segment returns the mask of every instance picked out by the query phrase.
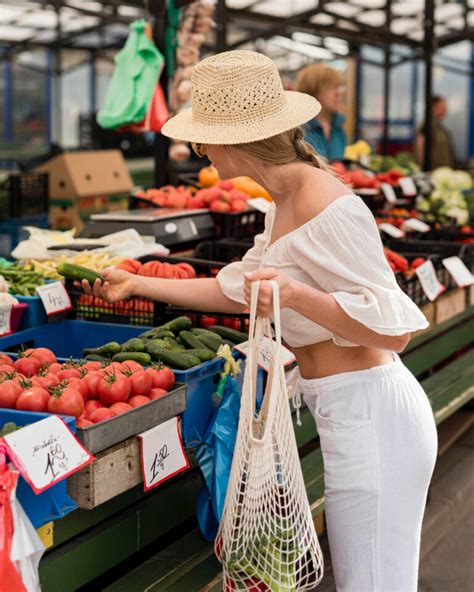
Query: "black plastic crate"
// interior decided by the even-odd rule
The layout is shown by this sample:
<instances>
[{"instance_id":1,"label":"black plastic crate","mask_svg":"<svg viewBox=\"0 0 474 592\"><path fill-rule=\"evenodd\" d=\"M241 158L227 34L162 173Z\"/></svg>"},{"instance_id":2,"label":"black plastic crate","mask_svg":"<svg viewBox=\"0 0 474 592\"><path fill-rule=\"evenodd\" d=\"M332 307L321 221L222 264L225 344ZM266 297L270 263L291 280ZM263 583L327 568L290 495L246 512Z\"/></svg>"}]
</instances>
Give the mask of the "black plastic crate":
<instances>
[{"instance_id":1,"label":"black plastic crate","mask_svg":"<svg viewBox=\"0 0 474 592\"><path fill-rule=\"evenodd\" d=\"M253 245L253 240L242 241L230 239L223 239L215 241L206 241L197 245L192 256L197 259L211 260L228 263L241 260L246 253Z\"/></svg>"},{"instance_id":2,"label":"black plastic crate","mask_svg":"<svg viewBox=\"0 0 474 592\"><path fill-rule=\"evenodd\" d=\"M5 220L13 218L20 218L32 216L44 215L48 213L49 203L48 173L32 173L14 174L10 175L0 188L0 220Z\"/></svg>"},{"instance_id":3,"label":"black plastic crate","mask_svg":"<svg viewBox=\"0 0 474 592\"><path fill-rule=\"evenodd\" d=\"M225 326L248 334L249 326L249 314L236 314L209 312L200 312L171 306L167 306L164 310L164 314L165 322L173 319L179 316L188 316L191 320L194 328L207 328L213 325L218 325Z\"/></svg>"},{"instance_id":4,"label":"black plastic crate","mask_svg":"<svg viewBox=\"0 0 474 592\"><path fill-rule=\"evenodd\" d=\"M220 213L212 212L213 217L216 230L216 234L217 238L231 238L240 239L250 237L252 238L264 230L265 214L256 210L250 209L245 211L236 213Z\"/></svg>"}]
</instances>

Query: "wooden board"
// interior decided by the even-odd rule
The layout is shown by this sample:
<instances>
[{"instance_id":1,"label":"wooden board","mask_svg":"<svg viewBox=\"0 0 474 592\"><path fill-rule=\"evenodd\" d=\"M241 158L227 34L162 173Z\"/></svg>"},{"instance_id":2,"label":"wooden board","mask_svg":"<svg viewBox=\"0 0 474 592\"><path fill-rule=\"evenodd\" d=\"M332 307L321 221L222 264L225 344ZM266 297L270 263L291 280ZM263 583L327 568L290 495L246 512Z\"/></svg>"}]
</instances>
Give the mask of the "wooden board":
<instances>
[{"instance_id":1,"label":"wooden board","mask_svg":"<svg viewBox=\"0 0 474 592\"><path fill-rule=\"evenodd\" d=\"M98 454L95 461L68 479L68 493L76 502L80 508L91 509L121 494L142 482L142 477L140 455L140 441L135 437L124 441Z\"/></svg>"},{"instance_id":2,"label":"wooden board","mask_svg":"<svg viewBox=\"0 0 474 592\"><path fill-rule=\"evenodd\" d=\"M431 302L421 307L421 311L425 316L428 322L429 322L429 326L425 329L420 330L412 333L411 337L412 339L418 336L426 333L432 330L435 323L435 302Z\"/></svg>"},{"instance_id":3,"label":"wooden board","mask_svg":"<svg viewBox=\"0 0 474 592\"><path fill-rule=\"evenodd\" d=\"M435 321L437 325L448 320L463 312L466 306L465 299L465 293L463 289L458 289L442 296L434 303L436 304L435 311Z\"/></svg>"},{"instance_id":4,"label":"wooden board","mask_svg":"<svg viewBox=\"0 0 474 592\"><path fill-rule=\"evenodd\" d=\"M470 410L466 410L462 409L454 414L441 424L438 427L438 456L443 455L474 423L474 412Z\"/></svg>"}]
</instances>

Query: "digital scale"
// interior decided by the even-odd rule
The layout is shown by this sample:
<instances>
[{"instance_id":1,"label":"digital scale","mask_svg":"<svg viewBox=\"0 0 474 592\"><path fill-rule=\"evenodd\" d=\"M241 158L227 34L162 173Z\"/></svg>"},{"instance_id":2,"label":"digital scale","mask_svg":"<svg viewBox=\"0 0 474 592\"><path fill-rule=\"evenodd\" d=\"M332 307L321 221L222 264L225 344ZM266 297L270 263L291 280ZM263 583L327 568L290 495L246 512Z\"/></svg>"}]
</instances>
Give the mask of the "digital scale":
<instances>
[{"instance_id":1,"label":"digital scale","mask_svg":"<svg viewBox=\"0 0 474 592\"><path fill-rule=\"evenodd\" d=\"M141 209L119 211L92 215L90 220L80 234L81 238L97 239L103 236L126 229L133 228L142 236L153 236L157 242L171 249L178 249L190 248L203 241L216 238L215 228L212 216L207 210L196 210L165 208L143 208Z\"/></svg>"}]
</instances>

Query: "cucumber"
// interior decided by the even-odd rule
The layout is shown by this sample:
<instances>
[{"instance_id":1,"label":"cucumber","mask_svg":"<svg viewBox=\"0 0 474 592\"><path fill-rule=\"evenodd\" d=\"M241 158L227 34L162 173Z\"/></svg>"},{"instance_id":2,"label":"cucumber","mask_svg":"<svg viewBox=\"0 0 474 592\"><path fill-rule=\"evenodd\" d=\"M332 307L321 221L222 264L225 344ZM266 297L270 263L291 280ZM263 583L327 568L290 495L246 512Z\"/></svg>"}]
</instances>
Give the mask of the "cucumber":
<instances>
[{"instance_id":1,"label":"cucumber","mask_svg":"<svg viewBox=\"0 0 474 592\"><path fill-rule=\"evenodd\" d=\"M121 352L116 354L112 357L112 361L123 362L130 360L136 361L144 366L146 365L150 365L151 361L151 357L150 354L143 352L130 351L128 352Z\"/></svg>"},{"instance_id":2,"label":"cucumber","mask_svg":"<svg viewBox=\"0 0 474 592\"><path fill-rule=\"evenodd\" d=\"M172 339L175 339L175 335L173 332L166 330L162 331L160 331L153 336L152 339L162 339L166 337L168 337Z\"/></svg>"},{"instance_id":3,"label":"cucumber","mask_svg":"<svg viewBox=\"0 0 474 592\"><path fill-rule=\"evenodd\" d=\"M177 342L174 338L166 337L162 339L165 348L170 350L178 352L185 351L185 347Z\"/></svg>"},{"instance_id":4,"label":"cucumber","mask_svg":"<svg viewBox=\"0 0 474 592\"><path fill-rule=\"evenodd\" d=\"M145 345L142 339L137 338L134 338L130 339L126 342L122 344L121 349L122 347L122 352L144 352L145 350Z\"/></svg>"},{"instance_id":5,"label":"cucumber","mask_svg":"<svg viewBox=\"0 0 474 592\"><path fill-rule=\"evenodd\" d=\"M154 360L163 362L163 363L172 368L183 370L187 370L197 365L201 364L200 358L193 354L189 354L185 352L173 352L164 348L156 347L151 355Z\"/></svg>"},{"instance_id":6,"label":"cucumber","mask_svg":"<svg viewBox=\"0 0 474 592\"><path fill-rule=\"evenodd\" d=\"M138 334L138 338L143 339L152 339L156 336L157 332L156 329L151 329L139 335Z\"/></svg>"},{"instance_id":7,"label":"cucumber","mask_svg":"<svg viewBox=\"0 0 474 592\"><path fill-rule=\"evenodd\" d=\"M70 280L77 281L87 280L90 285L94 284L96 280L104 281L105 279L103 275L91 269L65 262L61 263L57 266L57 270L59 274Z\"/></svg>"},{"instance_id":8,"label":"cucumber","mask_svg":"<svg viewBox=\"0 0 474 592\"><path fill-rule=\"evenodd\" d=\"M215 353L208 349L204 349L200 348L198 349L190 349L185 351L184 353L189 354L195 355L196 356L203 362L209 361L215 358Z\"/></svg>"},{"instance_id":9,"label":"cucumber","mask_svg":"<svg viewBox=\"0 0 474 592\"><path fill-rule=\"evenodd\" d=\"M238 344L244 342L248 340L248 335L242 332L227 327L217 325L209 327L209 331L210 331L229 341L233 342L234 344Z\"/></svg>"},{"instance_id":10,"label":"cucumber","mask_svg":"<svg viewBox=\"0 0 474 592\"><path fill-rule=\"evenodd\" d=\"M89 354L84 358L88 361L97 361L103 363L108 363L110 360L110 358L107 358L103 356L101 356L97 354Z\"/></svg>"},{"instance_id":11,"label":"cucumber","mask_svg":"<svg viewBox=\"0 0 474 592\"><path fill-rule=\"evenodd\" d=\"M190 330L192 326L192 322L190 318L186 316L180 316L157 328L159 330L158 332L166 331L170 331L175 334L179 334L182 330Z\"/></svg>"},{"instance_id":12,"label":"cucumber","mask_svg":"<svg viewBox=\"0 0 474 592\"><path fill-rule=\"evenodd\" d=\"M83 350L84 355L95 354L101 356L111 356L121 352L121 346L116 342L109 342L100 347L96 348L87 348Z\"/></svg>"},{"instance_id":13,"label":"cucumber","mask_svg":"<svg viewBox=\"0 0 474 592\"><path fill-rule=\"evenodd\" d=\"M189 331L182 331L179 335L181 340L187 349L206 349L210 351L215 352L209 348L195 335Z\"/></svg>"}]
</instances>

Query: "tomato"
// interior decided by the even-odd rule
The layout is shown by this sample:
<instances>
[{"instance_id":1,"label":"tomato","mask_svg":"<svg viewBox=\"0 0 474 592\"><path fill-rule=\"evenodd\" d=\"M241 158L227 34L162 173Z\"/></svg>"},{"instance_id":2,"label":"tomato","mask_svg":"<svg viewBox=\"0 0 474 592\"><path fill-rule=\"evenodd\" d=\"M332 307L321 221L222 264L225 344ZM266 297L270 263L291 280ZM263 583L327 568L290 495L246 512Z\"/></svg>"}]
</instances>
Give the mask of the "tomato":
<instances>
[{"instance_id":1,"label":"tomato","mask_svg":"<svg viewBox=\"0 0 474 592\"><path fill-rule=\"evenodd\" d=\"M168 391L174 386L175 382L175 378L174 373L169 367L164 367L157 371L155 368L149 368L145 371L152 377L152 388L160 388Z\"/></svg>"},{"instance_id":2,"label":"tomato","mask_svg":"<svg viewBox=\"0 0 474 592\"><path fill-rule=\"evenodd\" d=\"M98 388L99 399L106 405L110 405L117 402L125 402L129 399L131 391L131 383L129 378L120 373L109 373L107 372L103 378L99 381Z\"/></svg>"},{"instance_id":3,"label":"tomato","mask_svg":"<svg viewBox=\"0 0 474 592\"><path fill-rule=\"evenodd\" d=\"M103 367L102 366L101 362L95 361L90 361L86 363L85 363L83 367L84 368L88 370L88 372L99 370Z\"/></svg>"},{"instance_id":4,"label":"tomato","mask_svg":"<svg viewBox=\"0 0 474 592\"><path fill-rule=\"evenodd\" d=\"M103 408L104 406L100 401L91 399L87 401L86 400L84 407L84 412L87 418L90 418L91 414L98 409Z\"/></svg>"},{"instance_id":5,"label":"tomato","mask_svg":"<svg viewBox=\"0 0 474 592\"><path fill-rule=\"evenodd\" d=\"M76 424L77 428L79 428L83 429L93 425L93 422L85 418L82 417L77 419Z\"/></svg>"},{"instance_id":6,"label":"tomato","mask_svg":"<svg viewBox=\"0 0 474 592\"><path fill-rule=\"evenodd\" d=\"M11 380L7 380L0 384L0 408L9 408L14 409L16 405L17 400L22 391L21 387L15 382Z\"/></svg>"},{"instance_id":7,"label":"tomato","mask_svg":"<svg viewBox=\"0 0 474 592\"><path fill-rule=\"evenodd\" d=\"M105 373L101 370L92 370L81 380L87 385L88 391L88 399L98 399L99 396L98 391L98 385Z\"/></svg>"},{"instance_id":8,"label":"tomato","mask_svg":"<svg viewBox=\"0 0 474 592\"><path fill-rule=\"evenodd\" d=\"M49 372L51 373L58 374L62 369L62 365L59 363L56 362L49 365Z\"/></svg>"},{"instance_id":9,"label":"tomato","mask_svg":"<svg viewBox=\"0 0 474 592\"><path fill-rule=\"evenodd\" d=\"M76 368L65 368L67 369L63 369L57 373L57 377L58 376L60 380L66 380L72 378L81 378L81 374L79 370Z\"/></svg>"},{"instance_id":10,"label":"tomato","mask_svg":"<svg viewBox=\"0 0 474 592\"><path fill-rule=\"evenodd\" d=\"M142 370L133 373L129 378L131 385L131 396L142 395L147 396L152 388L152 378L146 371Z\"/></svg>"},{"instance_id":11,"label":"tomato","mask_svg":"<svg viewBox=\"0 0 474 592\"><path fill-rule=\"evenodd\" d=\"M22 357L17 360L14 364L15 369L20 373L26 376L31 376L37 374L40 369L41 365L41 361L33 356L29 357Z\"/></svg>"},{"instance_id":12,"label":"tomato","mask_svg":"<svg viewBox=\"0 0 474 592\"><path fill-rule=\"evenodd\" d=\"M41 361L41 364L51 364L57 362L57 359L54 353L48 348L41 347L39 348L25 350L24 354L29 357L33 356Z\"/></svg>"},{"instance_id":13,"label":"tomato","mask_svg":"<svg viewBox=\"0 0 474 592\"><path fill-rule=\"evenodd\" d=\"M133 409L133 408L130 404L123 402L117 402L119 403L114 403L110 408L117 416Z\"/></svg>"},{"instance_id":14,"label":"tomato","mask_svg":"<svg viewBox=\"0 0 474 592\"><path fill-rule=\"evenodd\" d=\"M203 329L207 329L211 326L218 324L218 319L215 317L203 317L202 320L202 327Z\"/></svg>"},{"instance_id":15,"label":"tomato","mask_svg":"<svg viewBox=\"0 0 474 592\"><path fill-rule=\"evenodd\" d=\"M77 418L81 416L84 411L84 401L81 393L74 389L69 387L65 387L60 394L51 396L49 399L47 408L48 412L58 414L73 416Z\"/></svg>"},{"instance_id":16,"label":"tomato","mask_svg":"<svg viewBox=\"0 0 474 592\"><path fill-rule=\"evenodd\" d=\"M89 397L89 389L85 381L85 377L81 379L72 377L67 382L69 387L79 391L85 402Z\"/></svg>"},{"instance_id":17,"label":"tomato","mask_svg":"<svg viewBox=\"0 0 474 592\"><path fill-rule=\"evenodd\" d=\"M11 366L14 364L12 359L7 355L3 353L0 353L0 363L3 364Z\"/></svg>"},{"instance_id":18,"label":"tomato","mask_svg":"<svg viewBox=\"0 0 474 592\"><path fill-rule=\"evenodd\" d=\"M50 397L49 393L44 389L40 387L31 387L20 394L16 402L16 409L20 410L42 412L46 410Z\"/></svg>"},{"instance_id":19,"label":"tomato","mask_svg":"<svg viewBox=\"0 0 474 592\"><path fill-rule=\"evenodd\" d=\"M139 363L133 360L128 360L130 361L123 362L122 365L122 372L126 373L127 372L133 372L140 371L144 370L143 366Z\"/></svg>"},{"instance_id":20,"label":"tomato","mask_svg":"<svg viewBox=\"0 0 474 592\"><path fill-rule=\"evenodd\" d=\"M151 399L149 400L155 400L162 397L167 394L167 391L163 389L159 388L153 388L150 392L149 398Z\"/></svg>"},{"instance_id":21,"label":"tomato","mask_svg":"<svg viewBox=\"0 0 474 592\"><path fill-rule=\"evenodd\" d=\"M123 367L122 363L116 362L111 362L107 367L107 372L111 373L116 372L114 373L118 373L122 372L123 368Z\"/></svg>"},{"instance_id":22,"label":"tomato","mask_svg":"<svg viewBox=\"0 0 474 592\"><path fill-rule=\"evenodd\" d=\"M140 406L144 405L150 402L150 398L145 396L139 395L137 395L129 399L129 403L132 407L136 408Z\"/></svg>"},{"instance_id":23,"label":"tomato","mask_svg":"<svg viewBox=\"0 0 474 592\"><path fill-rule=\"evenodd\" d=\"M95 424L112 418L115 417L115 413L110 409L106 408L100 408L93 412L90 417L90 421Z\"/></svg>"},{"instance_id":24,"label":"tomato","mask_svg":"<svg viewBox=\"0 0 474 592\"><path fill-rule=\"evenodd\" d=\"M8 374L9 375L14 372L14 367L6 364L0 364L0 375L4 375Z\"/></svg>"},{"instance_id":25,"label":"tomato","mask_svg":"<svg viewBox=\"0 0 474 592\"><path fill-rule=\"evenodd\" d=\"M53 373L49 373L43 376L36 376L34 379L35 383L43 388L48 391L58 386L59 382L59 378Z\"/></svg>"}]
</instances>

